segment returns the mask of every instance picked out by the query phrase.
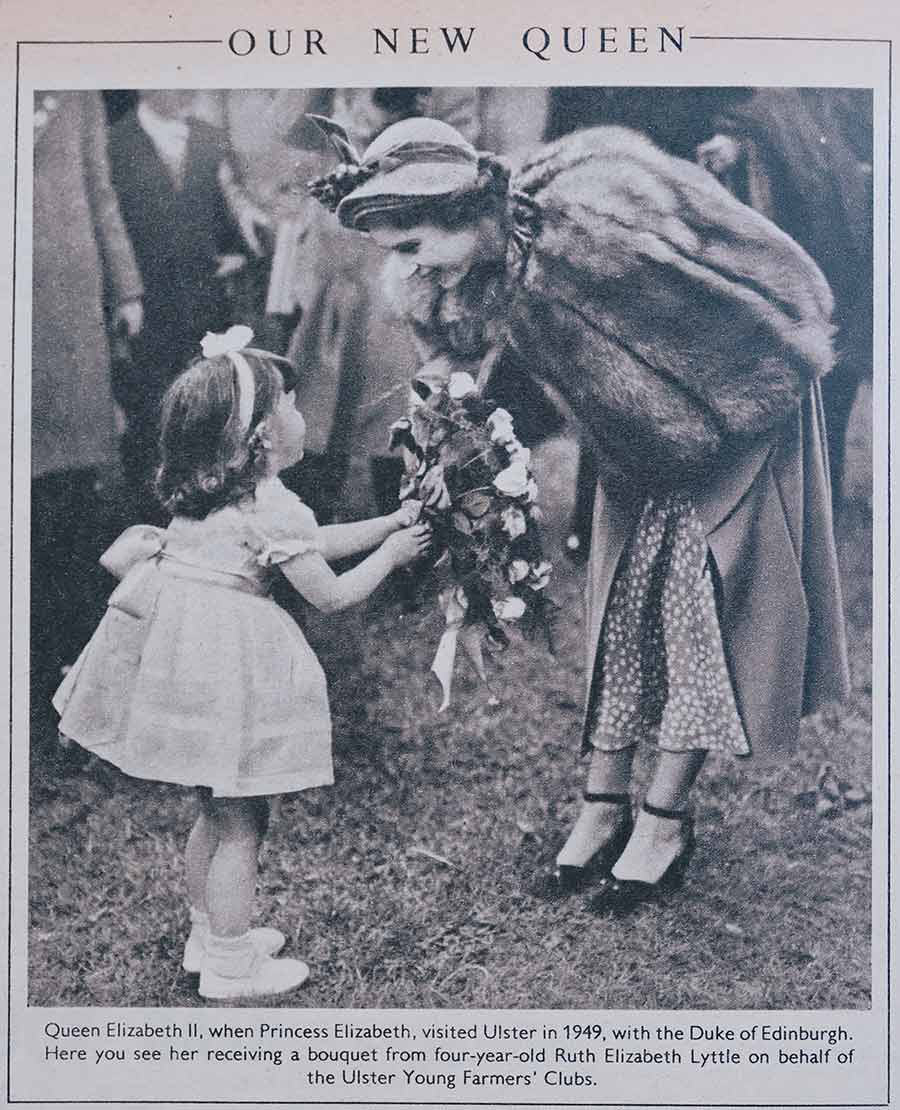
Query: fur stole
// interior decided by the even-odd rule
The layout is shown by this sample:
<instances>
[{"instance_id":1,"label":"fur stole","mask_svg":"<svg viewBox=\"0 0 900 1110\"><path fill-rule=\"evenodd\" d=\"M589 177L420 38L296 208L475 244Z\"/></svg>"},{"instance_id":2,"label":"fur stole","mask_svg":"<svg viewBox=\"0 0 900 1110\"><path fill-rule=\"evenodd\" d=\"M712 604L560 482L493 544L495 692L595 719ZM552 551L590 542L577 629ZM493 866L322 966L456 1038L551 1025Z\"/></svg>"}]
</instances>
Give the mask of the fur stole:
<instances>
[{"instance_id":1,"label":"fur stole","mask_svg":"<svg viewBox=\"0 0 900 1110\"><path fill-rule=\"evenodd\" d=\"M796 409L810 382L828 371L832 363L831 293L819 269L797 244L765 218L735 199L705 170L664 153L639 134L612 126L576 133L540 149L514 176L513 186L537 204L538 222L530 245L523 248L507 317L509 340L530 372L554 385L594 436L607 472L628 481L681 481L703 470L720 450L771 433Z\"/></svg>"}]
</instances>

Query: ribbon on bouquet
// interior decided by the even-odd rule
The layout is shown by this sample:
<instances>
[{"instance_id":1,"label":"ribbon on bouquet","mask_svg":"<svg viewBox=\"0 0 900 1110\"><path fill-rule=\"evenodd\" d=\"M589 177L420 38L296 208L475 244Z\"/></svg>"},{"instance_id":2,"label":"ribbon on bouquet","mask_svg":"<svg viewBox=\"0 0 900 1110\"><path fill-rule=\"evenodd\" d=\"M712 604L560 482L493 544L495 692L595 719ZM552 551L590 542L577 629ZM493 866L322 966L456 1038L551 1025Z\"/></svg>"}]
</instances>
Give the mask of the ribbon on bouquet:
<instances>
[{"instance_id":1,"label":"ribbon on bouquet","mask_svg":"<svg viewBox=\"0 0 900 1110\"><path fill-rule=\"evenodd\" d=\"M440 684L443 694L439 712L445 711L450 705L457 650L460 645L471 661L478 675L489 691L489 704L496 705L498 701L491 691L482 654L481 629L465 626L464 622L469 602L462 587L458 586L441 591L438 599L446 620L446 626L438 645L431 667Z\"/></svg>"}]
</instances>

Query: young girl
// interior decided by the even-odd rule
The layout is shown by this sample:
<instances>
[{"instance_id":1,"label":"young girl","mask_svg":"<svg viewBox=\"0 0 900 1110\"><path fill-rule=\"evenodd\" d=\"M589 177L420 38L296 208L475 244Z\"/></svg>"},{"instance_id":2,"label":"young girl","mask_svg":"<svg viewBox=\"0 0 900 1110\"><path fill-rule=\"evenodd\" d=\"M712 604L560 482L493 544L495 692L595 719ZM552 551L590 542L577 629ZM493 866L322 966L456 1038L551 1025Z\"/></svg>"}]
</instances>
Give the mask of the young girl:
<instances>
[{"instance_id":1,"label":"young girl","mask_svg":"<svg viewBox=\"0 0 900 1110\"><path fill-rule=\"evenodd\" d=\"M211 1000L285 993L303 982L309 970L300 960L274 958L286 939L274 928L250 928L259 847L268 823L268 796L332 783L331 729L324 673L297 625L266 595L278 571L314 606L331 613L363 600L394 570L424 553L429 541L429 527L415 523L420 506L412 501L390 516L318 528L312 512L279 482L278 472L302 458L306 424L295 406L290 363L246 346L253 332L243 327L204 340L203 355L172 384L164 401L158 493L174 517L165 531L141 525L127 530L103 556L103 565L122 579L95 634L55 695L61 733L138 778L196 786L201 809L186 846L185 867L192 925L184 953L184 969L200 972L200 995ZM336 577L327 562L377 548L354 568Z\"/></svg>"}]
</instances>

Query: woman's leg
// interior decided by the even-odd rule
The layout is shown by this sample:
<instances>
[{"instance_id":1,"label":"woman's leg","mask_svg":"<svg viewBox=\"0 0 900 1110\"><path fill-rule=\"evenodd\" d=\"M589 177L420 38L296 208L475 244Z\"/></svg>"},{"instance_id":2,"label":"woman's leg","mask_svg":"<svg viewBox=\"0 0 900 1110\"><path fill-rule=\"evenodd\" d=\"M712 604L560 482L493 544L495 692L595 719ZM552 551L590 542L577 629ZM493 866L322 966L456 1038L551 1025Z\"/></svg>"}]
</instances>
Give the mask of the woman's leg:
<instances>
[{"instance_id":1,"label":"woman's leg","mask_svg":"<svg viewBox=\"0 0 900 1110\"><path fill-rule=\"evenodd\" d=\"M210 861L206 886L206 905L209 913L211 934L220 937L238 937L248 933L257 877L258 854L264 827L262 816L267 805L266 798L212 798L209 803L217 834L217 843Z\"/></svg>"},{"instance_id":2,"label":"woman's leg","mask_svg":"<svg viewBox=\"0 0 900 1110\"><path fill-rule=\"evenodd\" d=\"M584 799L580 812L566 842L557 857L557 864L581 867L613 836L623 819L625 807L615 803L591 801ZM627 794L630 783L635 746L630 746L616 751L605 751L595 748L592 754L585 790L585 794Z\"/></svg>"},{"instance_id":3,"label":"woman's leg","mask_svg":"<svg viewBox=\"0 0 900 1110\"><path fill-rule=\"evenodd\" d=\"M615 878L654 883L658 881L683 848L682 822L678 819L660 817L641 809L638 813L633 833L625 849L612 869ZM683 752L661 751L646 796L646 802L661 809L683 812L688 802L690 791L705 759L706 752L702 750Z\"/></svg>"}]
</instances>

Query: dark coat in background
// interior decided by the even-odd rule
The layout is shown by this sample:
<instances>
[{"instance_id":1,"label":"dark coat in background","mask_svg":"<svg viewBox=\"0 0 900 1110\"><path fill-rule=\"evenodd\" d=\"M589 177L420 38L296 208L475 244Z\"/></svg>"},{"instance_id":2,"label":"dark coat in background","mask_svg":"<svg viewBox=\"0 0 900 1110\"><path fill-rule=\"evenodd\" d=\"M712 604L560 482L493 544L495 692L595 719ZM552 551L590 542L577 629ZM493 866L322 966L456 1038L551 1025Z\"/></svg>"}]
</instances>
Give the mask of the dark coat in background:
<instances>
[{"instance_id":1,"label":"dark coat in background","mask_svg":"<svg viewBox=\"0 0 900 1110\"><path fill-rule=\"evenodd\" d=\"M140 334L130 343L130 360L116 368L117 397L129 416L129 428L123 451L126 468L135 482L147 476L154 464L159 402L168 384L199 352L200 341L207 330L221 331L229 324L224 284L215 277L219 255L240 245L217 176L227 150L221 133L203 122L192 121L184 160L183 179L179 189L133 110L110 128L109 151L112 178L144 284L144 323Z\"/></svg>"},{"instance_id":2,"label":"dark coat in background","mask_svg":"<svg viewBox=\"0 0 900 1110\"><path fill-rule=\"evenodd\" d=\"M832 476L839 493L844 463L844 447L847 425L859 383L871 375L873 358L873 270L872 93L868 89L756 89L752 96L730 106L715 118L711 129L738 142L740 159L723 179L736 195L776 223L806 249L823 271L835 296L836 362L834 372L822 383Z\"/></svg>"},{"instance_id":3,"label":"dark coat in background","mask_svg":"<svg viewBox=\"0 0 900 1110\"><path fill-rule=\"evenodd\" d=\"M710 135L711 119L731 104L748 96L751 90L743 88L701 88L586 86L555 87L550 92L545 134L546 139L552 140L578 129L602 126L621 126L645 134L663 150L682 158L693 159L695 147Z\"/></svg>"}]
</instances>

